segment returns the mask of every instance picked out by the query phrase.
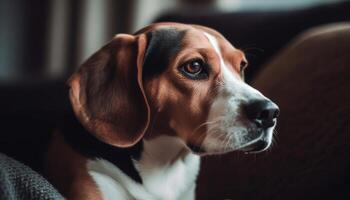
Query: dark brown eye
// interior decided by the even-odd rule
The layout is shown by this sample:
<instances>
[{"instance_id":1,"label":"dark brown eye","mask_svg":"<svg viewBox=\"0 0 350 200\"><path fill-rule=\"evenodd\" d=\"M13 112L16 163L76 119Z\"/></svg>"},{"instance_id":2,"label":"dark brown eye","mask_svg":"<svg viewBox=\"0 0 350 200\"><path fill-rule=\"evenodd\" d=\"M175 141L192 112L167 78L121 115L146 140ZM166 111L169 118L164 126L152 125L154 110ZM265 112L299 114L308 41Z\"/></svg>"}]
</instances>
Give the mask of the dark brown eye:
<instances>
[{"instance_id":1,"label":"dark brown eye","mask_svg":"<svg viewBox=\"0 0 350 200\"><path fill-rule=\"evenodd\" d=\"M196 74L202 73L201 72L203 69L202 63L198 61L192 61L190 62L184 66L184 69L187 73L195 75Z\"/></svg>"},{"instance_id":2,"label":"dark brown eye","mask_svg":"<svg viewBox=\"0 0 350 200\"><path fill-rule=\"evenodd\" d=\"M196 80L199 79L204 79L208 77L208 75L205 63L201 60L199 59L195 59L197 60L192 60L187 62L181 66L180 67L179 69L182 74L188 78Z\"/></svg>"}]
</instances>

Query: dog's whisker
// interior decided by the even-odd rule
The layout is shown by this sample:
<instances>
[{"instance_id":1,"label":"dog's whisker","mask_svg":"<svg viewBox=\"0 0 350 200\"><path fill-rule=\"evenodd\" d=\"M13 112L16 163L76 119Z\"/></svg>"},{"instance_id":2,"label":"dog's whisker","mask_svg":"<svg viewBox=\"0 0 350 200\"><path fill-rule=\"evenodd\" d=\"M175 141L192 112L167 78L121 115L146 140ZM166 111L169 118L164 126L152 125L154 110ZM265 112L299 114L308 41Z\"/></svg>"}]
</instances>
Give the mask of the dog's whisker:
<instances>
[{"instance_id":1,"label":"dog's whisker","mask_svg":"<svg viewBox=\"0 0 350 200\"><path fill-rule=\"evenodd\" d=\"M225 117L223 116L221 117L219 117L214 120L205 122L196 127L190 134L191 135L195 134L200 128L206 125L210 125L214 124L218 122L223 118ZM209 129L208 132L210 132Z\"/></svg>"}]
</instances>

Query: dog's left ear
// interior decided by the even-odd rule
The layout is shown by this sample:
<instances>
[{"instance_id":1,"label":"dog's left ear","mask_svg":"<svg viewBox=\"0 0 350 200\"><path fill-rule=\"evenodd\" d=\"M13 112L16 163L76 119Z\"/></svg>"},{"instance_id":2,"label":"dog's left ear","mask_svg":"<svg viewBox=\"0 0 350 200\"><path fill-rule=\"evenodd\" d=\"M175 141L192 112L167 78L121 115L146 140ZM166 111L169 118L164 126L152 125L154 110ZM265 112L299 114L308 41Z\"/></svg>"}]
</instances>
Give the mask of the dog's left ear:
<instances>
[{"instance_id":1,"label":"dog's left ear","mask_svg":"<svg viewBox=\"0 0 350 200\"><path fill-rule=\"evenodd\" d=\"M124 34L118 34L115 38L88 59L70 79L68 83L70 87L70 98L72 106L76 116L85 128L98 139L113 146L122 147L132 146L142 138L149 124L150 118L150 110L142 83L142 68L147 40L145 34L136 36Z\"/></svg>"}]
</instances>

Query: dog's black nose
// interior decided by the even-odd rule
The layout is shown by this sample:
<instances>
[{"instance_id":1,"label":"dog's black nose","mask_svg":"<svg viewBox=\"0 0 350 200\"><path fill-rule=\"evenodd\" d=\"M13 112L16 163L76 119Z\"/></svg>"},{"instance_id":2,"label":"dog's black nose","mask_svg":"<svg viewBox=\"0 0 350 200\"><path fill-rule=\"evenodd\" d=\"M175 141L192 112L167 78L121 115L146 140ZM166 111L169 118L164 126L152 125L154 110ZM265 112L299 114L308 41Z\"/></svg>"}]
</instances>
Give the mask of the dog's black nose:
<instances>
[{"instance_id":1,"label":"dog's black nose","mask_svg":"<svg viewBox=\"0 0 350 200\"><path fill-rule=\"evenodd\" d=\"M249 119L255 122L258 126L263 128L267 128L271 127L275 125L275 119L278 117L279 113L279 109L277 105L271 101L269 100L254 100L249 103L246 107L246 113Z\"/></svg>"}]
</instances>

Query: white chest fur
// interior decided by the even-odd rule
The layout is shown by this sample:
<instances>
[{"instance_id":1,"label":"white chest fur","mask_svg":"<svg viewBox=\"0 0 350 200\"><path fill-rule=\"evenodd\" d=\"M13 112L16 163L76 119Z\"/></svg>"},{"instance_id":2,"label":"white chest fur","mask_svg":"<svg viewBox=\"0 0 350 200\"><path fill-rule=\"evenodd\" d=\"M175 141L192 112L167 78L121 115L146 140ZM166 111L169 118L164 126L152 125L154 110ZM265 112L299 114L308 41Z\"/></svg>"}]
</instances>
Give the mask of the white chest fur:
<instances>
[{"instance_id":1,"label":"white chest fur","mask_svg":"<svg viewBox=\"0 0 350 200\"><path fill-rule=\"evenodd\" d=\"M139 161L134 161L135 166L139 172L142 178L143 184L139 184L125 174L113 164L105 160L96 160L88 162L88 168L91 175L97 184L105 199L131 199L154 200L161 200L194 199L195 182L199 169L200 160L199 156L193 154L188 151L181 140L177 138L168 136L162 136L154 139L143 141L144 147Z\"/></svg>"}]
</instances>

